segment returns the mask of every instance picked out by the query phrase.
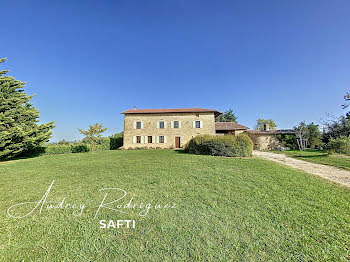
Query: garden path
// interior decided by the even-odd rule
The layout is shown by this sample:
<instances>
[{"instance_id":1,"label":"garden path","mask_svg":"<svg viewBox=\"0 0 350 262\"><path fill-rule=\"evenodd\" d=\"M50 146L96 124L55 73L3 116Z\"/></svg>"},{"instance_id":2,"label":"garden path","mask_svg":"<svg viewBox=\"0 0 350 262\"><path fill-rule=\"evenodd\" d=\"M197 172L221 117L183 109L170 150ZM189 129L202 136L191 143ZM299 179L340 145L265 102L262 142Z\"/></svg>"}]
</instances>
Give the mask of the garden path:
<instances>
[{"instance_id":1,"label":"garden path","mask_svg":"<svg viewBox=\"0 0 350 262\"><path fill-rule=\"evenodd\" d=\"M271 153L273 152L258 151L254 150L252 155L266 159L285 165L313 174L343 185L350 187L350 171L344 170L331 166L313 163L301 160L296 159L283 154Z\"/></svg>"}]
</instances>

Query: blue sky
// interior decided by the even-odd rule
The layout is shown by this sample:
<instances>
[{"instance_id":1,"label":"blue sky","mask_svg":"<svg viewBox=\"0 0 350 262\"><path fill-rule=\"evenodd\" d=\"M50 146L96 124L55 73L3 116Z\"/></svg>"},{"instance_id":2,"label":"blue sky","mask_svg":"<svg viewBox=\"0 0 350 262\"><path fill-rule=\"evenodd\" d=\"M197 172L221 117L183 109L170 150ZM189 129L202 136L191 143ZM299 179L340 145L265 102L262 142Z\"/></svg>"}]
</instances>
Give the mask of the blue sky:
<instances>
[{"instance_id":1,"label":"blue sky","mask_svg":"<svg viewBox=\"0 0 350 262\"><path fill-rule=\"evenodd\" d=\"M280 128L290 128L302 121L315 122L326 118L327 113L336 116L344 113L341 106L345 92L350 89L350 1L333 0L297 1L264 0L250 1L163 0L153 1L18 1L1 1L2 31L0 45L0 56L9 58L4 66L16 78L27 82L27 93L36 95L33 102L41 112L41 122L56 121L52 142L62 139L72 140L81 138L76 128L86 128L97 121L108 128L107 135L123 130L123 116L119 113L134 106L140 108L166 108L199 107L223 110L231 108L237 113L239 123L253 127L257 118L273 118Z\"/></svg>"}]
</instances>

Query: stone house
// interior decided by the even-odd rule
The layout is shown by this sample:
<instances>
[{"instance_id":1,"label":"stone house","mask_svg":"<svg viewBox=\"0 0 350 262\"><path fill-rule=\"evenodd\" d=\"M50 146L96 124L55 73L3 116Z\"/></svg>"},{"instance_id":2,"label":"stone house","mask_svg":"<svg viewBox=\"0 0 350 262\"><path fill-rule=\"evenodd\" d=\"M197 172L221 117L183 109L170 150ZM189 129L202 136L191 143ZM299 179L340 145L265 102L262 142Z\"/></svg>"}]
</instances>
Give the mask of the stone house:
<instances>
[{"instance_id":1,"label":"stone house","mask_svg":"<svg viewBox=\"0 0 350 262\"><path fill-rule=\"evenodd\" d=\"M254 149L259 150L270 150L275 149L278 147L282 146L276 135L281 134L291 134L295 133L294 130L271 130L264 128L264 130L247 130L246 132L253 142L254 144Z\"/></svg>"},{"instance_id":2,"label":"stone house","mask_svg":"<svg viewBox=\"0 0 350 262\"><path fill-rule=\"evenodd\" d=\"M148 148L181 148L192 138L198 135L208 134L211 135L236 135L246 133L252 139L255 149L267 150L275 148L280 145L276 137L276 134L290 131L276 130L268 130L267 126L264 131L254 130L249 130L248 127L232 122L215 122L215 118L222 113L217 110L212 109L194 108L166 109L137 109L133 109L124 111L124 128L123 149Z\"/></svg>"},{"instance_id":3,"label":"stone house","mask_svg":"<svg viewBox=\"0 0 350 262\"><path fill-rule=\"evenodd\" d=\"M219 111L211 109L193 108L169 109L134 109L123 111L124 117L124 141L123 148L125 149L142 148L181 148L192 138L197 135L208 134L215 135L215 117L221 114Z\"/></svg>"},{"instance_id":4,"label":"stone house","mask_svg":"<svg viewBox=\"0 0 350 262\"><path fill-rule=\"evenodd\" d=\"M269 125L265 124L263 130L249 130L248 127L243 126L237 123L231 122L216 122L216 134L232 134L237 135L243 133L247 134L252 140L254 145L254 149L261 150L271 150L276 148L282 146L281 142L277 138L277 134L293 134L295 130L270 130Z\"/></svg>"},{"instance_id":5,"label":"stone house","mask_svg":"<svg viewBox=\"0 0 350 262\"><path fill-rule=\"evenodd\" d=\"M237 135L243 133L250 128L246 127L235 122L216 122L215 124L216 134L219 135L226 135L230 134L233 135Z\"/></svg>"}]
</instances>

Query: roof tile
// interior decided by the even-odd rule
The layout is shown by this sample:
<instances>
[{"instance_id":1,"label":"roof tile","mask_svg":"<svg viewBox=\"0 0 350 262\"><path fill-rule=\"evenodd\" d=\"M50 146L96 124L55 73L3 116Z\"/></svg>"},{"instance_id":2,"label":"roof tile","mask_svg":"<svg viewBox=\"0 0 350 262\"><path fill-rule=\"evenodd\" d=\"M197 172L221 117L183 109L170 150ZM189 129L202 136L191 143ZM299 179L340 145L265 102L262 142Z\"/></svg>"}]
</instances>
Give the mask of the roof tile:
<instances>
[{"instance_id":1,"label":"roof tile","mask_svg":"<svg viewBox=\"0 0 350 262\"><path fill-rule=\"evenodd\" d=\"M244 130L248 129L248 127L241 125L235 122L216 122L215 125L215 129L218 130Z\"/></svg>"},{"instance_id":2,"label":"roof tile","mask_svg":"<svg viewBox=\"0 0 350 262\"><path fill-rule=\"evenodd\" d=\"M175 109L133 109L127 110L122 112L122 114L143 114L162 113L195 113L208 112L212 112L216 114L220 114L222 113L217 110L212 109L194 108L179 108Z\"/></svg>"}]
</instances>

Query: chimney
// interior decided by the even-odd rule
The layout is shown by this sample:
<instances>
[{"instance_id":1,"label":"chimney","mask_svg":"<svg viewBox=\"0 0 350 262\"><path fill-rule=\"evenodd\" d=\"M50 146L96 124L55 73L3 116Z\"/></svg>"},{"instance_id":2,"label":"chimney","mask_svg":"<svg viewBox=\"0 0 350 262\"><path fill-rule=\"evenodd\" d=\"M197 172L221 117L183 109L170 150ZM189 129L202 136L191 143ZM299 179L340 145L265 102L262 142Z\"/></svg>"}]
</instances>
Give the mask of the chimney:
<instances>
[{"instance_id":1,"label":"chimney","mask_svg":"<svg viewBox=\"0 0 350 262\"><path fill-rule=\"evenodd\" d=\"M133 108L133 110L136 110L137 109L135 105Z\"/></svg>"},{"instance_id":2,"label":"chimney","mask_svg":"<svg viewBox=\"0 0 350 262\"><path fill-rule=\"evenodd\" d=\"M264 131L269 131L269 124L265 123L267 124L264 124Z\"/></svg>"}]
</instances>

